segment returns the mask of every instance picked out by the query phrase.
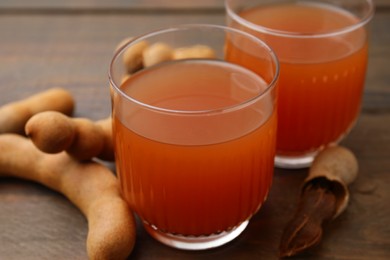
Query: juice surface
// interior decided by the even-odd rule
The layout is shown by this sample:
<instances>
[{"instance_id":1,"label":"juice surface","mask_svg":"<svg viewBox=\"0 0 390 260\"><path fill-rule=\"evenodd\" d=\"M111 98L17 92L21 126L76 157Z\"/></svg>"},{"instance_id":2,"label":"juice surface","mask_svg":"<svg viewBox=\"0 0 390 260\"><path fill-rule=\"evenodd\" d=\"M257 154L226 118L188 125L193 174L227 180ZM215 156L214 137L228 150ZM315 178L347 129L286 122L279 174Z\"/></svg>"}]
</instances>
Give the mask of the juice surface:
<instances>
[{"instance_id":1,"label":"juice surface","mask_svg":"<svg viewBox=\"0 0 390 260\"><path fill-rule=\"evenodd\" d=\"M347 12L327 5L301 3L300 4L267 5L241 11L240 16L253 23L274 30L278 33L266 33L260 30L251 31L271 46L275 51L280 61L280 70L279 87L277 153L281 155L291 155L309 153L316 150L322 146L338 141L352 126L356 120L359 113L365 77L368 49L365 28L354 29L347 33L333 35L324 37L294 38L293 35L306 36L328 32L335 32L345 27L353 25L359 22L358 18ZM279 36L278 31L288 32L289 36ZM248 63L254 62L247 59Z\"/></svg>"},{"instance_id":2,"label":"juice surface","mask_svg":"<svg viewBox=\"0 0 390 260\"><path fill-rule=\"evenodd\" d=\"M233 228L246 220L258 210L265 198L271 184L276 137L276 114L273 108L272 99L270 95L259 102L258 106L252 106L237 113L220 113L204 115L177 116L139 108L126 101L114 108L114 118L115 144L118 172L123 192L132 209L147 223L157 229L175 234L199 236L213 234ZM191 111L223 108L242 102L253 91L260 93L267 86L264 82L247 75L237 67L221 62L198 61L196 62L178 62L157 67L132 77L121 86L122 91L144 102L168 109L177 109ZM239 81L233 80L238 76L243 78ZM242 87L242 82L248 83Z\"/></svg>"}]
</instances>

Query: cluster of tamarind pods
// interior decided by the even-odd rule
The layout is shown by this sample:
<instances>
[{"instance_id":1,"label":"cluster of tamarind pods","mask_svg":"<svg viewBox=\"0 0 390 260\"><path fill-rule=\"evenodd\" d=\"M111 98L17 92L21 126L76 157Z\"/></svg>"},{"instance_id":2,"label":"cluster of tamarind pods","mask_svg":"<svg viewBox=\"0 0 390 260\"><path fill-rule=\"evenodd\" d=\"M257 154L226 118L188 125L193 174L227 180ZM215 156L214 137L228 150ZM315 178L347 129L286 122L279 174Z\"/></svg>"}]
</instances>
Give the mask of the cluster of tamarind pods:
<instances>
[{"instance_id":1,"label":"cluster of tamarind pods","mask_svg":"<svg viewBox=\"0 0 390 260\"><path fill-rule=\"evenodd\" d=\"M0 107L0 177L14 177L33 181L44 185L65 195L84 214L88 221L87 252L90 259L126 259L130 254L134 246L136 234L136 225L134 217L126 202L121 196L118 180L110 169L101 163L91 160L95 157L107 160L113 160L111 123L109 118L95 122L88 119L70 117L74 109L74 100L72 96L67 90L60 88L52 88L29 97Z\"/></svg>"},{"instance_id":2,"label":"cluster of tamarind pods","mask_svg":"<svg viewBox=\"0 0 390 260\"><path fill-rule=\"evenodd\" d=\"M145 39L127 46L123 54L123 62L129 75L145 67L149 67L166 61L175 60L199 58L208 59L216 59L216 53L214 49L207 45L200 44L189 46L174 48L166 43L162 42L149 43ZM121 48L126 43L132 39L128 38L122 41L118 46L117 49Z\"/></svg>"}]
</instances>

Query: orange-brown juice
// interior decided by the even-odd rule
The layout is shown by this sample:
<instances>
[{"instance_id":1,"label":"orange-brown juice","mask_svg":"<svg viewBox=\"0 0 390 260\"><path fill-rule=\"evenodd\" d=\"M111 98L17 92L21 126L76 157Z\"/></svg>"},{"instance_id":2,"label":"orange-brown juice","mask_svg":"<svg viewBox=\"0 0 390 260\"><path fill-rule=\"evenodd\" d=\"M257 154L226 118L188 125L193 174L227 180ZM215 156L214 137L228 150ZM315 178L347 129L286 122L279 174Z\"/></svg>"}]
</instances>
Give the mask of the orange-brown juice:
<instances>
[{"instance_id":1,"label":"orange-brown juice","mask_svg":"<svg viewBox=\"0 0 390 260\"><path fill-rule=\"evenodd\" d=\"M357 17L345 11L325 5L300 3L296 4L265 5L241 11L239 15L246 20L263 28L268 28L268 32L254 26L250 28L232 22L231 26L251 32L263 40L273 48L279 59L280 65L278 116L277 154L290 156L313 152L321 147L337 141L348 132L356 120L360 109L367 62L367 36L364 27L354 28L342 33L329 33L356 25L359 21ZM248 59L249 64L255 62ZM328 32L327 36L320 35Z\"/></svg>"},{"instance_id":2,"label":"orange-brown juice","mask_svg":"<svg viewBox=\"0 0 390 260\"><path fill-rule=\"evenodd\" d=\"M276 133L276 116L272 95L267 95L255 105L235 111L228 108L243 102L250 96L264 92L267 84L256 75L235 65L219 61L194 61L174 62L155 67L135 74L120 87L123 92L140 102L151 106L147 108L126 100L116 101L113 111L117 168L123 194L133 210L149 225L158 230L175 234L197 236L214 234L234 228L246 220L257 211L265 199L271 184L275 151ZM198 112L192 113L172 113L172 110ZM208 110L215 111L209 114Z\"/></svg>"}]
</instances>

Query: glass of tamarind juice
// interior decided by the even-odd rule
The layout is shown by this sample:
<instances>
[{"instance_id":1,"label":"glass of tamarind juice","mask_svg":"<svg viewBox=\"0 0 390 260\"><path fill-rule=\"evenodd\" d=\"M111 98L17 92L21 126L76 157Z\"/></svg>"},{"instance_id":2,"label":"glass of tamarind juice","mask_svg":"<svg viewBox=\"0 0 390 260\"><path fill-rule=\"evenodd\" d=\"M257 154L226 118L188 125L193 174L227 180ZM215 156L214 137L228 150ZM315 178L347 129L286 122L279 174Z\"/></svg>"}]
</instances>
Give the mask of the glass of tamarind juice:
<instances>
[{"instance_id":1,"label":"glass of tamarind juice","mask_svg":"<svg viewBox=\"0 0 390 260\"><path fill-rule=\"evenodd\" d=\"M234 239L245 229L250 218L258 211L265 200L271 185L274 167L277 119L276 104L276 90L279 66L276 56L270 48L256 37L232 28L214 25L183 25L153 32L134 38L122 46L113 57L109 74L111 88L113 127L117 171L123 195L150 235L159 241L174 248L197 250L217 247ZM258 65L260 73L255 73L245 65L245 55L250 55L253 63ZM227 42L236 46L237 53L227 52Z\"/></svg>"},{"instance_id":2,"label":"glass of tamarind juice","mask_svg":"<svg viewBox=\"0 0 390 260\"><path fill-rule=\"evenodd\" d=\"M276 166L283 168L301 168L309 166L317 152L327 146L337 143L350 131L358 117L360 110L365 79L368 52L367 25L373 16L374 12L373 0L247 0L225 0L228 26L248 32L263 40L273 48L277 55L280 62L280 71L278 100L278 125Z\"/></svg>"}]
</instances>

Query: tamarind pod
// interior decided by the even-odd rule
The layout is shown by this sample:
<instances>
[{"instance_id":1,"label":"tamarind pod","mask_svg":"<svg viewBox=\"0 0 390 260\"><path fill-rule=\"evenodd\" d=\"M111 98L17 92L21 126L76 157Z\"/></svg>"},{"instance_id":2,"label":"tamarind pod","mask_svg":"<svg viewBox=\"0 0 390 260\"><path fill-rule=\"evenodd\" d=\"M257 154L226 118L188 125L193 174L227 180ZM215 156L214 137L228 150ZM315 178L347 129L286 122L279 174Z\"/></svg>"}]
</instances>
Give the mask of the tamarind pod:
<instances>
[{"instance_id":1,"label":"tamarind pod","mask_svg":"<svg viewBox=\"0 0 390 260\"><path fill-rule=\"evenodd\" d=\"M80 209L87 219L88 223L87 250L90 260L103 259L107 260L114 259L126 259L133 249L135 241L135 222L134 217L127 204L120 194L119 182L110 170L102 164L90 161L81 163L64 152L57 154L46 154L37 149L27 138L14 134L2 134L0 138L0 176L6 176L35 181L63 194Z\"/></svg>"},{"instance_id":2,"label":"tamarind pod","mask_svg":"<svg viewBox=\"0 0 390 260\"><path fill-rule=\"evenodd\" d=\"M324 224L328 223L341 214L346 208L348 204L350 196L348 187L356 178L358 174L358 161L354 154L347 148L340 146L332 146L324 149L316 156L309 170L309 173L302 186L298 206L296 212L292 218L287 224L281 238L280 247L280 257L287 257L293 256L311 248L321 242Z\"/></svg>"},{"instance_id":3,"label":"tamarind pod","mask_svg":"<svg viewBox=\"0 0 390 260\"><path fill-rule=\"evenodd\" d=\"M146 48L145 49L142 54L143 61L143 65L144 67L148 67L167 61L172 60L173 56L173 49L168 45L162 42L158 42Z\"/></svg>"},{"instance_id":4,"label":"tamarind pod","mask_svg":"<svg viewBox=\"0 0 390 260\"><path fill-rule=\"evenodd\" d=\"M216 59L217 54L216 56L215 50L213 50L210 46L204 45L192 45L194 46L184 47L178 48L173 50L173 58L174 60L187 59L195 58L212 59Z\"/></svg>"},{"instance_id":5,"label":"tamarind pod","mask_svg":"<svg viewBox=\"0 0 390 260\"><path fill-rule=\"evenodd\" d=\"M82 118L75 118L70 120L72 120L75 126L75 137L69 148L65 149L67 153L78 160L82 161L85 160L89 160L102 152L104 145L104 133L102 127L98 126L92 121L88 119Z\"/></svg>"},{"instance_id":6,"label":"tamarind pod","mask_svg":"<svg viewBox=\"0 0 390 260\"><path fill-rule=\"evenodd\" d=\"M29 118L40 112L52 110L60 112L70 116L73 112L74 108L74 101L72 96L69 92L62 88L54 88L41 92L24 99L6 104L0 108L0 133L11 133L24 134L24 127Z\"/></svg>"},{"instance_id":7,"label":"tamarind pod","mask_svg":"<svg viewBox=\"0 0 390 260\"><path fill-rule=\"evenodd\" d=\"M25 133L32 141L37 148L46 153L58 153L63 151L67 149L71 146L74 141L76 134L76 126L74 122L68 117L60 112L50 111L44 111L46 112L41 112L31 117L27 122L25 126Z\"/></svg>"},{"instance_id":8,"label":"tamarind pod","mask_svg":"<svg viewBox=\"0 0 390 260\"><path fill-rule=\"evenodd\" d=\"M139 42L134 44L130 46L124 51L123 56L123 62L126 68L128 73L133 73L139 70L143 67L143 51L149 47L149 43L145 41L141 41ZM120 47L118 45L118 49L119 48L123 46L124 43L120 43Z\"/></svg>"},{"instance_id":9,"label":"tamarind pod","mask_svg":"<svg viewBox=\"0 0 390 260\"><path fill-rule=\"evenodd\" d=\"M111 123L111 118L104 119L94 122L85 118L71 118L61 113L54 111L47 111L36 114L29 119L25 126L26 135L31 138L36 147L46 153L57 153L65 151L73 157L80 161L87 160L97 157L104 160L113 161L114 157Z\"/></svg>"},{"instance_id":10,"label":"tamarind pod","mask_svg":"<svg viewBox=\"0 0 390 260\"><path fill-rule=\"evenodd\" d=\"M341 214L346 208L349 202L350 196L348 185L355 181L357 177L359 169L358 161L352 151L345 147L337 145L335 146L328 147L320 152L316 157L311 166L307 177L304 181L304 185L302 189L307 185L317 181L319 179L324 179L334 185L333 193L336 195L336 210L334 218Z\"/></svg>"}]
</instances>

